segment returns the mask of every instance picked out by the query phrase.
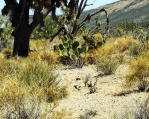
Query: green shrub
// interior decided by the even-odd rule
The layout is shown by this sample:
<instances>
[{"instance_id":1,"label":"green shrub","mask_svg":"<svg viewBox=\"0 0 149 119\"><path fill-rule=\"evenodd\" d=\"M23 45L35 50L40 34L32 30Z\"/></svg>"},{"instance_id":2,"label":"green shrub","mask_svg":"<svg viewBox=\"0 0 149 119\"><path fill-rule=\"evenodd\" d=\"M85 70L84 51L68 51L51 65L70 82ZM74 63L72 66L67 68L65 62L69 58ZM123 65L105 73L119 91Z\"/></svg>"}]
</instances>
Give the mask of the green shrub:
<instances>
[{"instance_id":1,"label":"green shrub","mask_svg":"<svg viewBox=\"0 0 149 119\"><path fill-rule=\"evenodd\" d=\"M98 57L96 62L96 66L98 71L102 71L105 75L109 75L113 73L114 73L114 72L116 69L118 65L118 61L114 58L113 58L110 56L104 56L102 57Z\"/></svg>"}]
</instances>

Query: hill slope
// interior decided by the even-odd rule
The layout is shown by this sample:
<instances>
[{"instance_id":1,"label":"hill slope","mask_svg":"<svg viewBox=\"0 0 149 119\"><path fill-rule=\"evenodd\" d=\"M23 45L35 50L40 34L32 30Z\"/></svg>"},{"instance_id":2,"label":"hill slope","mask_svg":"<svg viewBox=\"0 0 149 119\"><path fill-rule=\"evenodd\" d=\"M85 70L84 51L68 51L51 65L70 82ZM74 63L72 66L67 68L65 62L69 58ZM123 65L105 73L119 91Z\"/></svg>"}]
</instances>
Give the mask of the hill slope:
<instances>
[{"instance_id":1,"label":"hill slope","mask_svg":"<svg viewBox=\"0 0 149 119\"><path fill-rule=\"evenodd\" d=\"M98 9L105 8L107 11L109 15L111 25L115 25L121 21L126 21L124 20L130 21L141 22L145 20L149 20L149 0L122 0L109 4L99 7L95 9L89 10L84 12L81 17L81 22L86 16L87 15L91 12L96 11ZM90 25L93 25L94 23L94 21L91 21ZM2 17L0 14L0 19L1 21ZM103 17L103 15L101 15L101 20Z\"/></svg>"},{"instance_id":2,"label":"hill slope","mask_svg":"<svg viewBox=\"0 0 149 119\"><path fill-rule=\"evenodd\" d=\"M107 11L109 15L111 25L115 25L121 21L126 21L124 20L130 21L141 22L145 20L149 20L149 1L147 0L120 0L120 1L105 5L105 6L98 7L98 8L86 11L84 13L82 16L82 18L86 17L84 16L98 9L105 8ZM93 20L91 23L92 26L93 22ZM102 14L101 17L102 19Z\"/></svg>"}]
</instances>

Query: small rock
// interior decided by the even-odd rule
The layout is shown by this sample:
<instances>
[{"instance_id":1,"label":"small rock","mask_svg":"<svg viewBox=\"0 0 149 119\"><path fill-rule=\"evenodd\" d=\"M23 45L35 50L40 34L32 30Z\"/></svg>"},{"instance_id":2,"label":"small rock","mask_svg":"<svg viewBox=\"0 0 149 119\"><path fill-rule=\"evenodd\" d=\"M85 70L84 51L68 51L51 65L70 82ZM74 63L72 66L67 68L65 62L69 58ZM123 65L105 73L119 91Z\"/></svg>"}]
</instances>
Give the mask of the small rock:
<instances>
[{"instance_id":1,"label":"small rock","mask_svg":"<svg viewBox=\"0 0 149 119\"><path fill-rule=\"evenodd\" d=\"M76 80L81 80L81 78L77 77Z\"/></svg>"},{"instance_id":2,"label":"small rock","mask_svg":"<svg viewBox=\"0 0 149 119\"><path fill-rule=\"evenodd\" d=\"M77 90L81 90L81 86L75 85L74 86Z\"/></svg>"},{"instance_id":3,"label":"small rock","mask_svg":"<svg viewBox=\"0 0 149 119\"><path fill-rule=\"evenodd\" d=\"M98 72L100 73L96 76L94 76L94 78L103 77L105 74L102 72Z\"/></svg>"}]
</instances>

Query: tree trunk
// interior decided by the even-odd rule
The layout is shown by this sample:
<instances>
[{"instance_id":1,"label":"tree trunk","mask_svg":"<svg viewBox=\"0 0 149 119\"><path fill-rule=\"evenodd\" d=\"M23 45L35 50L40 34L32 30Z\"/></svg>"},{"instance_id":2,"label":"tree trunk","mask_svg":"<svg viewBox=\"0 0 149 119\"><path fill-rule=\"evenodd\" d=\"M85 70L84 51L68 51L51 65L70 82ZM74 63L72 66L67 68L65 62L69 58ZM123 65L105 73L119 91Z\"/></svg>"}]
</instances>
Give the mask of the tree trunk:
<instances>
[{"instance_id":1,"label":"tree trunk","mask_svg":"<svg viewBox=\"0 0 149 119\"><path fill-rule=\"evenodd\" d=\"M13 32L14 39L13 54L13 56L18 56L27 57L29 53L29 41L31 34L32 30L30 29L29 22L29 8L26 4L25 0L22 0L19 4L15 9L15 11L12 19L13 19L14 22L12 22L14 27L14 34ZM18 12L19 11L21 12Z\"/></svg>"},{"instance_id":2,"label":"tree trunk","mask_svg":"<svg viewBox=\"0 0 149 119\"><path fill-rule=\"evenodd\" d=\"M34 29L39 23L43 22L43 20L49 13L50 12L54 9L55 9L55 2L51 5L49 7L45 7L45 1L43 0L38 0L38 4L34 9L33 21L30 24L29 19L29 10L31 6L30 5L30 1L28 0L19 0L18 2L15 0L4 0L6 4L7 5L3 8L2 13L4 15L9 15L12 26L14 29L13 33L12 34L14 37L13 55L14 56L18 56L27 57L29 53L29 41L31 34ZM44 11L43 9L44 7ZM9 14L8 13L9 11Z\"/></svg>"},{"instance_id":3,"label":"tree trunk","mask_svg":"<svg viewBox=\"0 0 149 119\"><path fill-rule=\"evenodd\" d=\"M14 41L13 52L13 56L17 56L16 55L18 56L27 57L29 52L29 41L31 34L31 33L28 26L24 24L21 24L21 27L17 30L15 30L14 37Z\"/></svg>"}]
</instances>

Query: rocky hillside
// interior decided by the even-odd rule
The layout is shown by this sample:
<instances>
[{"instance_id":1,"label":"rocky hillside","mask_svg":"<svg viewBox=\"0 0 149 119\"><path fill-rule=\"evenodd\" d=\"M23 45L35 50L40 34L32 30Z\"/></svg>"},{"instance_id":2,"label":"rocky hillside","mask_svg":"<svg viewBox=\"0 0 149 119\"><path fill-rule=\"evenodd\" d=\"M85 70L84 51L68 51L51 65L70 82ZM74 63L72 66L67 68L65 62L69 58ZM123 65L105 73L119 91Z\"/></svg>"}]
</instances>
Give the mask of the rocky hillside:
<instances>
[{"instance_id":1,"label":"rocky hillside","mask_svg":"<svg viewBox=\"0 0 149 119\"><path fill-rule=\"evenodd\" d=\"M98 9L105 8L107 11L109 15L111 25L115 25L121 21L126 21L124 20L130 21L141 22L145 20L149 20L149 0L121 0L110 4L109 4L99 7L98 8L86 11L82 14L82 18L80 19L84 19L89 13L94 11ZM94 23L94 21L92 20L90 25L93 25ZM0 14L0 19L1 21L2 17ZM103 15L101 15L101 20L103 17Z\"/></svg>"},{"instance_id":2,"label":"rocky hillside","mask_svg":"<svg viewBox=\"0 0 149 119\"><path fill-rule=\"evenodd\" d=\"M106 6L102 6L98 8L87 11L86 10L82 16L82 18L86 17L84 16L98 9L105 8L107 11L109 15L111 25L115 25L121 21L126 21L124 20L130 21L141 22L145 20L149 20L149 1L147 0L120 0L120 1L105 5ZM92 20L91 25L93 25L93 21ZM104 15L101 15L101 19L102 17Z\"/></svg>"}]
</instances>

